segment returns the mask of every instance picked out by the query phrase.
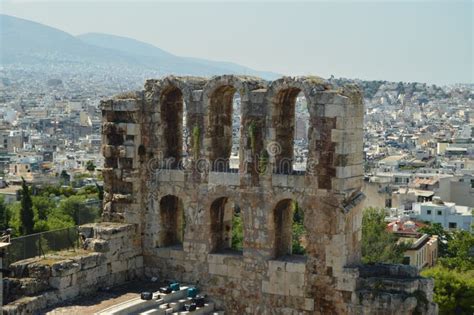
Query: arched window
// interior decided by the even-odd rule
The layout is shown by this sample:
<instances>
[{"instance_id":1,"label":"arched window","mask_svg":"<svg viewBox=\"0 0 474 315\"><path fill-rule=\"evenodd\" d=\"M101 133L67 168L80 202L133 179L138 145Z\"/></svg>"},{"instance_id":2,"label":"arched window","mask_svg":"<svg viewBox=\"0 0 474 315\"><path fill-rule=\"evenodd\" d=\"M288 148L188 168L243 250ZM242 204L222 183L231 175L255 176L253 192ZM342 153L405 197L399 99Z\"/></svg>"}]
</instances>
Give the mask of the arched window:
<instances>
[{"instance_id":1,"label":"arched window","mask_svg":"<svg viewBox=\"0 0 474 315\"><path fill-rule=\"evenodd\" d=\"M274 102L275 114L272 118L275 131L275 140L278 147L274 172L280 174L291 174L295 171L300 171L304 172L306 168L306 161L308 152L307 138L308 122L309 116L305 97L301 90L297 88L287 88L278 92L277 96Z\"/></svg>"},{"instance_id":2,"label":"arched window","mask_svg":"<svg viewBox=\"0 0 474 315\"><path fill-rule=\"evenodd\" d=\"M169 87L162 92L161 101L160 100L161 108L160 107L164 144L164 168L169 168L173 169L177 167L183 154L183 110L184 104L182 91L175 87Z\"/></svg>"},{"instance_id":3,"label":"arched window","mask_svg":"<svg viewBox=\"0 0 474 315\"><path fill-rule=\"evenodd\" d=\"M308 132L309 114L306 97L303 92L300 92L296 98L295 109L295 122L294 143L294 148L293 171L300 172L305 172L307 163L308 153Z\"/></svg>"},{"instance_id":4,"label":"arched window","mask_svg":"<svg viewBox=\"0 0 474 315\"><path fill-rule=\"evenodd\" d=\"M306 234L303 223L304 219L304 214L297 202L291 199L285 199L278 202L274 209L273 216L274 214L275 257L280 257L293 254L298 255L306 254Z\"/></svg>"},{"instance_id":5,"label":"arched window","mask_svg":"<svg viewBox=\"0 0 474 315\"><path fill-rule=\"evenodd\" d=\"M168 195L161 198L160 203L160 221L159 246L162 247L178 245L182 245L184 234L184 209L182 201L176 196Z\"/></svg>"},{"instance_id":6,"label":"arched window","mask_svg":"<svg viewBox=\"0 0 474 315\"><path fill-rule=\"evenodd\" d=\"M211 223L211 252L234 251L241 251L243 238L242 229L242 223L240 209L237 205L229 201L228 197L222 197L215 200L212 204L210 209Z\"/></svg>"},{"instance_id":7,"label":"arched window","mask_svg":"<svg viewBox=\"0 0 474 315\"><path fill-rule=\"evenodd\" d=\"M212 170L219 172L228 172L234 169L238 169L239 161L240 139L240 96L235 88L229 85L218 88L214 91L210 99L209 118L209 126L211 129L211 152L210 159Z\"/></svg>"}]
</instances>

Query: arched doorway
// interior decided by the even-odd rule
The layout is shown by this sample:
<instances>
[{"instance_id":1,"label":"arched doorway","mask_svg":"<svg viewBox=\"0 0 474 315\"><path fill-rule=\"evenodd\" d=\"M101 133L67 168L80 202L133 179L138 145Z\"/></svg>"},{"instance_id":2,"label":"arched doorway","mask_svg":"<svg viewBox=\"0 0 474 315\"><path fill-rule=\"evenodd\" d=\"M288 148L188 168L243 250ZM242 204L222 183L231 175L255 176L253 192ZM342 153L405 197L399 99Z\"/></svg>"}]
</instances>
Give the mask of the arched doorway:
<instances>
[{"instance_id":1,"label":"arched doorway","mask_svg":"<svg viewBox=\"0 0 474 315\"><path fill-rule=\"evenodd\" d=\"M234 169L238 169L240 152L240 127L241 123L240 110L240 95L234 87L229 85L225 85L218 88L213 92L210 98L209 117L209 124L211 131L211 149L210 160L212 170L218 172L228 172Z\"/></svg>"},{"instance_id":2,"label":"arched doorway","mask_svg":"<svg viewBox=\"0 0 474 315\"><path fill-rule=\"evenodd\" d=\"M167 195L162 197L160 201L160 220L159 247L174 246L182 244L184 236L184 207L182 202L177 196L171 195Z\"/></svg>"},{"instance_id":3,"label":"arched doorway","mask_svg":"<svg viewBox=\"0 0 474 315\"><path fill-rule=\"evenodd\" d=\"M210 213L211 227L210 225L211 239L211 252L219 252L227 251L242 252L243 233L243 227L240 207L231 201L226 197L222 197L217 199L211 204Z\"/></svg>"},{"instance_id":4,"label":"arched doorway","mask_svg":"<svg viewBox=\"0 0 474 315\"><path fill-rule=\"evenodd\" d=\"M291 87L280 90L274 100L274 106L275 114L272 118L275 131L275 140L278 147L277 153L275 160L274 172L278 174L291 174L295 171L304 172L306 168L306 161L308 153L308 125L309 115L307 107L307 101L303 92L298 88Z\"/></svg>"},{"instance_id":5,"label":"arched doorway","mask_svg":"<svg viewBox=\"0 0 474 315\"><path fill-rule=\"evenodd\" d=\"M306 232L304 226L304 211L299 206L297 202L291 199L285 199L278 202L273 210L275 243L274 252L276 258L289 255L304 255L306 251Z\"/></svg>"},{"instance_id":6,"label":"arched doorway","mask_svg":"<svg viewBox=\"0 0 474 315\"><path fill-rule=\"evenodd\" d=\"M183 95L180 89L176 87L169 87L162 92L160 104L161 119L162 125L164 144L163 153L164 151L164 168L174 169L178 167L181 158L183 154L183 108L184 106Z\"/></svg>"}]
</instances>

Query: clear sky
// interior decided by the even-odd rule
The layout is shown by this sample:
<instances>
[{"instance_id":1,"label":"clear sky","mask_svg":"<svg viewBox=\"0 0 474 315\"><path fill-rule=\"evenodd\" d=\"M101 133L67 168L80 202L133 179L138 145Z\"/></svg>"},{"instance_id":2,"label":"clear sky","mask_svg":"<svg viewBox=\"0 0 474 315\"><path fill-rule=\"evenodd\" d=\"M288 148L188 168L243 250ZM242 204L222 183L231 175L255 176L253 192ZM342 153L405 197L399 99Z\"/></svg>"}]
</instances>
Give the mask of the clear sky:
<instances>
[{"instance_id":1,"label":"clear sky","mask_svg":"<svg viewBox=\"0 0 474 315\"><path fill-rule=\"evenodd\" d=\"M179 55L234 62L260 70L266 70L290 75L315 74L325 77L332 75L354 78L437 83L474 82L474 3L470 0L420 1L308 1L304 2L284 1L239 2L125 1L86 1L0 0L0 12L38 22L61 29L74 35L89 32L98 32L130 37L153 44L172 53Z\"/></svg>"}]
</instances>

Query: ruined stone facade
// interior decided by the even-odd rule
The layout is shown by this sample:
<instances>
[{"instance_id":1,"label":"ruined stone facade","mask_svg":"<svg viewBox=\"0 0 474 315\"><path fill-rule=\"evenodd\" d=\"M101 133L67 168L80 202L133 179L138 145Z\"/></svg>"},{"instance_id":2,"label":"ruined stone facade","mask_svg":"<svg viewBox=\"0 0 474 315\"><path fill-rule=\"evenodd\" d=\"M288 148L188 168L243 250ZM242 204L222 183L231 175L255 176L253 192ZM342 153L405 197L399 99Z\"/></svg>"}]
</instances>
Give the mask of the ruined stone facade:
<instances>
[{"instance_id":1,"label":"ruined stone facade","mask_svg":"<svg viewBox=\"0 0 474 315\"><path fill-rule=\"evenodd\" d=\"M336 89L319 77L286 77L270 82L253 77L224 75L208 79L193 77L168 77L158 80L148 80L143 91L124 94L102 102L104 171L104 220L136 225L140 235L145 275L197 284L229 314L395 314L432 313L436 308L432 301L432 283L414 273L388 266L378 268L386 273L373 276L366 268L356 267L360 261L361 220L360 193L363 175L363 100L360 90L352 85ZM295 118L295 99L300 92L306 97L309 114L308 143L309 156L305 173L292 171ZM305 256L291 255L292 205L294 200L303 209L307 243ZM241 96L241 121L238 171L229 167L232 136L232 99L236 90ZM243 250L239 252L230 249L232 211L239 209L243 226ZM187 152L183 152L183 131L190 134ZM186 114L186 126L182 126L182 116Z\"/></svg>"},{"instance_id":2,"label":"ruined stone facade","mask_svg":"<svg viewBox=\"0 0 474 315\"><path fill-rule=\"evenodd\" d=\"M140 243L140 239L136 225L116 223L100 223L80 226L80 231L86 238L82 248L75 251L66 250L16 262L9 266L11 273L5 282L4 295L8 304L0 308L1 314L6 315L37 314L43 309L74 298L81 295L93 294L98 290L114 286L129 281L142 278L143 274L143 258Z\"/></svg>"}]
</instances>

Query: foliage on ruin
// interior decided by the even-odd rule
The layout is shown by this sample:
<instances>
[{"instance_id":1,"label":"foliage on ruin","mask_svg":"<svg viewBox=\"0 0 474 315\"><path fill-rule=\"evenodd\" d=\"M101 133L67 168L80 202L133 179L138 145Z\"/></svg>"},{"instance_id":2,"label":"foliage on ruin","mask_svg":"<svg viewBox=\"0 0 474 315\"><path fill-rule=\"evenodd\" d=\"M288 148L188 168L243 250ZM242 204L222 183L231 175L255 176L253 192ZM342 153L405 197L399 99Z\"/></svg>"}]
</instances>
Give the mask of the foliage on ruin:
<instances>
[{"instance_id":1,"label":"foliage on ruin","mask_svg":"<svg viewBox=\"0 0 474 315\"><path fill-rule=\"evenodd\" d=\"M307 241L306 238L306 230L304 226L304 212L295 200L292 204L293 212L292 238L292 254L299 255L306 255L306 247L305 245Z\"/></svg>"},{"instance_id":2,"label":"foliage on ruin","mask_svg":"<svg viewBox=\"0 0 474 315\"><path fill-rule=\"evenodd\" d=\"M192 135L193 147L192 145L194 160L195 160L199 159L200 151L200 143L201 131L198 125L193 126Z\"/></svg>"},{"instance_id":3,"label":"foliage on ruin","mask_svg":"<svg viewBox=\"0 0 474 315\"><path fill-rule=\"evenodd\" d=\"M258 163L258 168L259 174L263 174L266 172L269 161L269 156L268 152L264 147L261 152L259 156Z\"/></svg>"},{"instance_id":4,"label":"foliage on ruin","mask_svg":"<svg viewBox=\"0 0 474 315\"><path fill-rule=\"evenodd\" d=\"M241 213L234 213L234 215L232 221L232 243L231 248L234 250L241 251L243 248L243 226L242 222Z\"/></svg>"}]
</instances>

